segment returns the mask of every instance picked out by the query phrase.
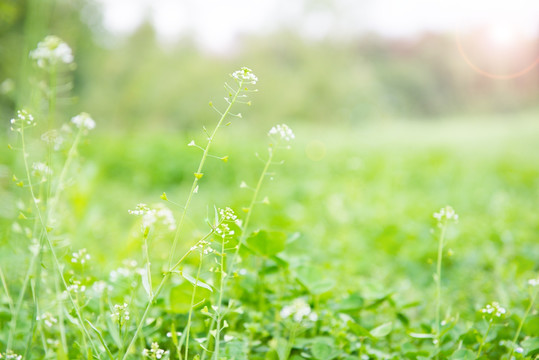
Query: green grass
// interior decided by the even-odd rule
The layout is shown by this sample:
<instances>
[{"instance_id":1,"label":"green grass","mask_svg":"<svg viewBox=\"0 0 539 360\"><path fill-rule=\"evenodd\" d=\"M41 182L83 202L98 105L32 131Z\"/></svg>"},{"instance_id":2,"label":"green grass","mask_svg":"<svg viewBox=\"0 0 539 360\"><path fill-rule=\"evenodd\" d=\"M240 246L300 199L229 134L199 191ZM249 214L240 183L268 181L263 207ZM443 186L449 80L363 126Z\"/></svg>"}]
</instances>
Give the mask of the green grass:
<instances>
[{"instance_id":1,"label":"green grass","mask_svg":"<svg viewBox=\"0 0 539 360\"><path fill-rule=\"evenodd\" d=\"M406 333L429 333L434 320L434 280L438 235L432 213L450 203L460 215L459 224L449 226L444 254L442 286L442 319L460 317L456 327L446 335L442 359L461 347L476 351L481 335L485 329L477 310L495 300L510 311L502 327L494 327L495 339L510 341L527 304L526 281L537 274L539 215L536 210L539 187L538 151L539 126L527 117L510 123L505 119L457 121L427 124L410 122L351 129L298 127L292 150L283 154L284 164L271 168L275 173L261 190L261 198L268 196L270 205L259 204L253 214L251 231L258 228L287 233L286 249L270 257L243 254L247 274L234 281L226 297L241 302L244 314L226 314L230 327L225 330L237 339L224 345L222 357L241 360L247 355L230 356L233 348L249 348L249 359L286 359L279 349L289 347L296 360L308 354L321 359L319 351L339 351L339 359L346 354L370 354L371 358L427 358L433 349L428 340L416 340ZM183 203L200 155L198 150L185 145L198 134L131 134L127 136L95 133L81 147L82 156L74 183L63 192L63 223L58 252L69 268L70 251L86 247L93 258L84 270L89 286L98 279L105 279L129 257L142 264L140 224L126 212L140 202L159 203L164 190L171 201ZM210 158L195 203L188 213L179 253L187 251L205 227L204 220L217 207L231 206L239 215L252 197L248 190L238 187L242 180L253 185L263 165L253 152L264 153L265 129L236 123L226 129L212 149L214 154L230 156L227 163ZM137 342L140 349L155 340L174 354L172 339L164 337L173 323L179 332L185 324L189 294L179 295L168 289L152 309L153 322L142 330L146 340ZM27 266L27 244L8 226L20 212L8 203L3 210L2 268L14 295ZM294 327L278 317L280 309L297 297L304 298L318 315L319 322L300 326L293 345L284 346ZM167 260L172 238L166 232L152 240L150 250L156 282L160 267ZM126 287L110 290L110 304L131 300L130 312L139 318L143 300L142 292L133 298ZM537 334L538 316L533 308L524 325L520 339ZM208 324L201 322L205 318L198 310L194 312L192 338L205 337ZM393 323L390 335L375 337L363 335L354 325L369 330L386 323ZM481 353L488 358L499 357L508 350L489 338ZM107 319L107 305L100 309L91 300L84 311L98 323ZM2 197L11 201L24 196L24 190L4 182ZM209 267L213 261L206 260L200 279L215 284ZM198 256L187 259L184 270L194 276ZM2 328L7 329L9 314L4 294ZM3 160L16 168L15 155L4 155ZM192 356L203 349L195 341L191 341ZM180 292L186 291L178 278L173 280ZM341 323L345 313L356 325ZM105 339L112 342L112 332L105 327ZM15 348L20 351L22 338L16 337ZM36 340L34 357L42 354ZM19 331L22 337L26 325L22 320ZM363 350L356 350L357 343L364 343ZM46 273L51 264L44 259Z\"/></svg>"}]
</instances>

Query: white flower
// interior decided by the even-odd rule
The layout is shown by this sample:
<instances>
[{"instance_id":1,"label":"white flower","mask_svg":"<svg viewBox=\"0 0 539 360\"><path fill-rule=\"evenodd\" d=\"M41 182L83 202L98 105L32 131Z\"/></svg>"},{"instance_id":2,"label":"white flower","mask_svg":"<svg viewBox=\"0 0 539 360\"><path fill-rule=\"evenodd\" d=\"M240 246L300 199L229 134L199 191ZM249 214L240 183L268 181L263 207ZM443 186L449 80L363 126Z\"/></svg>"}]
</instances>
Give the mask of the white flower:
<instances>
[{"instance_id":1,"label":"white flower","mask_svg":"<svg viewBox=\"0 0 539 360\"><path fill-rule=\"evenodd\" d=\"M71 263L79 263L82 265L86 263L91 258L86 249L82 249L77 252L72 253Z\"/></svg>"},{"instance_id":2,"label":"white flower","mask_svg":"<svg viewBox=\"0 0 539 360\"><path fill-rule=\"evenodd\" d=\"M445 220L453 220L456 222L458 222L459 217L451 206L447 206L445 207L440 209L439 213L434 213L433 216L440 223Z\"/></svg>"},{"instance_id":3,"label":"white flower","mask_svg":"<svg viewBox=\"0 0 539 360\"><path fill-rule=\"evenodd\" d=\"M44 163L40 162L36 162L32 164L32 175L37 177L41 177L45 178L47 176L52 174L52 170Z\"/></svg>"},{"instance_id":4,"label":"white flower","mask_svg":"<svg viewBox=\"0 0 539 360\"><path fill-rule=\"evenodd\" d=\"M42 321L45 325L46 327L51 328L56 324L58 323L58 321L50 312L46 312L36 318L37 321Z\"/></svg>"},{"instance_id":5,"label":"white flower","mask_svg":"<svg viewBox=\"0 0 539 360\"><path fill-rule=\"evenodd\" d=\"M9 360L7 359L16 360L22 360L22 355L19 355L15 353L11 350L7 350L5 354L0 353L0 359L4 359Z\"/></svg>"},{"instance_id":6,"label":"white flower","mask_svg":"<svg viewBox=\"0 0 539 360\"><path fill-rule=\"evenodd\" d=\"M143 356L148 357L154 359L161 359L166 352L163 350L159 348L159 344L157 342L153 342L151 345L150 349L144 349L142 353Z\"/></svg>"},{"instance_id":7,"label":"white flower","mask_svg":"<svg viewBox=\"0 0 539 360\"><path fill-rule=\"evenodd\" d=\"M62 136L58 130L53 129L46 132L42 134L41 139L46 142L53 145L54 150L59 150L64 141L64 137Z\"/></svg>"},{"instance_id":8,"label":"white flower","mask_svg":"<svg viewBox=\"0 0 539 360\"><path fill-rule=\"evenodd\" d=\"M138 216L142 216L142 230L143 232L148 228L152 226L158 222L164 225L171 231L176 230L176 223L172 212L169 208L162 204L156 204L156 209L152 209L145 204L141 203L136 206L135 210L128 210L128 213L134 215Z\"/></svg>"},{"instance_id":9,"label":"white flower","mask_svg":"<svg viewBox=\"0 0 539 360\"><path fill-rule=\"evenodd\" d=\"M37 65L42 68L59 63L63 63L68 64L72 63L74 59L71 48L66 43L56 36L47 36L43 41L39 42L36 49L30 52L30 57L37 61Z\"/></svg>"},{"instance_id":10,"label":"white flower","mask_svg":"<svg viewBox=\"0 0 539 360\"><path fill-rule=\"evenodd\" d=\"M493 302L492 304L488 304L483 308L479 311L484 314L490 318L497 317L499 318L506 314L506 309L500 306L498 302Z\"/></svg>"},{"instance_id":11,"label":"white flower","mask_svg":"<svg viewBox=\"0 0 539 360\"><path fill-rule=\"evenodd\" d=\"M94 129L96 125L95 121L91 118L89 114L83 112L76 116L71 119L71 121L77 128L86 130L90 130Z\"/></svg>"},{"instance_id":12,"label":"white flower","mask_svg":"<svg viewBox=\"0 0 539 360\"><path fill-rule=\"evenodd\" d=\"M241 69L234 72L231 76L239 82L249 83L252 84L256 84L258 80L257 76L252 72L252 70L246 67L242 67Z\"/></svg>"},{"instance_id":13,"label":"white flower","mask_svg":"<svg viewBox=\"0 0 539 360\"><path fill-rule=\"evenodd\" d=\"M311 308L304 299L298 298L293 301L291 305L288 305L282 308L280 315L283 319L284 318L292 317L295 322L301 322L305 318L315 322L318 318L316 313L312 312Z\"/></svg>"},{"instance_id":14,"label":"white flower","mask_svg":"<svg viewBox=\"0 0 539 360\"><path fill-rule=\"evenodd\" d=\"M81 282L77 280L74 280L71 285L68 286L67 289L70 292L75 293L73 294L80 293L84 293L86 290L86 286L81 284Z\"/></svg>"},{"instance_id":15,"label":"white flower","mask_svg":"<svg viewBox=\"0 0 539 360\"><path fill-rule=\"evenodd\" d=\"M113 320L121 325L123 325L131 318L129 317L128 304L127 303L121 304L115 304L112 310L111 317Z\"/></svg>"},{"instance_id":16,"label":"white flower","mask_svg":"<svg viewBox=\"0 0 539 360\"><path fill-rule=\"evenodd\" d=\"M285 124L280 124L271 128L268 134L271 138L277 136L277 140L281 140L284 141L289 142L295 138L295 136L291 129Z\"/></svg>"},{"instance_id":17,"label":"white flower","mask_svg":"<svg viewBox=\"0 0 539 360\"><path fill-rule=\"evenodd\" d=\"M221 221L233 222L234 221L238 218L237 217L232 209L228 207L224 208L226 209L219 209L219 213L221 217Z\"/></svg>"},{"instance_id":18,"label":"white flower","mask_svg":"<svg viewBox=\"0 0 539 360\"><path fill-rule=\"evenodd\" d=\"M31 126L32 126L36 124L33 116L25 110L23 109L17 111L17 115L16 117L11 119L10 122L12 125L20 127ZM12 126L11 130L14 130Z\"/></svg>"},{"instance_id":19,"label":"white flower","mask_svg":"<svg viewBox=\"0 0 539 360\"><path fill-rule=\"evenodd\" d=\"M535 279L532 279L528 280L528 285L532 287L534 287L539 286L539 278Z\"/></svg>"}]
</instances>

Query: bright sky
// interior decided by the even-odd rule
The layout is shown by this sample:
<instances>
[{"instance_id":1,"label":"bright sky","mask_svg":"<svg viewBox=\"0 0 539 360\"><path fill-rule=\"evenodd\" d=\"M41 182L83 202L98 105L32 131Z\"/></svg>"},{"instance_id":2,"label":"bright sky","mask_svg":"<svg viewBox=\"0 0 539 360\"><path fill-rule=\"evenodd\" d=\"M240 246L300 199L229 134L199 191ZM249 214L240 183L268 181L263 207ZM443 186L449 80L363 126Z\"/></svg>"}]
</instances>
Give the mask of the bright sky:
<instances>
[{"instance_id":1,"label":"bright sky","mask_svg":"<svg viewBox=\"0 0 539 360\"><path fill-rule=\"evenodd\" d=\"M518 36L539 36L539 0L294 0L107 0L95 0L103 6L104 24L108 31L118 34L127 34L133 31L147 18L152 22L163 41L172 41L182 36L191 35L202 48L218 52L231 48L240 34L264 34L283 27L297 31L303 36L314 39L330 36L351 36L367 30L394 37L415 35L426 30L437 31L452 31L478 27L488 28L490 40L498 44L508 43Z\"/></svg>"}]
</instances>

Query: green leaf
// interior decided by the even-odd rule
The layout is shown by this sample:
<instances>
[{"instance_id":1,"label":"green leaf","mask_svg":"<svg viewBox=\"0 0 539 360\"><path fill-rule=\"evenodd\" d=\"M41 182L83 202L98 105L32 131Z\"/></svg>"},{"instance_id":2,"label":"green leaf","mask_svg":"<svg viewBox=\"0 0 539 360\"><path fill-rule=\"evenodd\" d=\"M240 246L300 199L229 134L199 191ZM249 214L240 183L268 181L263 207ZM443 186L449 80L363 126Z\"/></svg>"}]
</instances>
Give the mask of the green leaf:
<instances>
[{"instance_id":1,"label":"green leaf","mask_svg":"<svg viewBox=\"0 0 539 360\"><path fill-rule=\"evenodd\" d=\"M472 351L467 349L460 349L453 353L449 359L450 360L473 360L476 358L476 354Z\"/></svg>"},{"instance_id":2,"label":"green leaf","mask_svg":"<svg viewBox=\"0 0 539 360\"><path fill-rule=\"evenodd\" d=\"M213 289L211 287L211 286L199 279L197 280L188 274L181 272L181 276L195 286L198 286L208 290L213 293Z\"/></svg>"},{"instance_id":3,"label":"green leaf","mask_svg":"<svg viewBox=\"0 0 539 360\"><path fill-rule=\"evenodd\" d=\"M338 356L340 352L338 350L327 344L322 342L317 342L312 345L311 351L314 357L319 360L330 360Z\"/></svg>"},{"instance_id":4,"label":"green leaf","mask_svg":"<svg viewBox=\"0 0 539 360\"><path fill-rule=\"evenodd\" d=\"M388 322L388 323L383 324L375 328L370 331L371 335L375 337L384 337L388 335L391 332L392 328L392 322Z\"/></svg>"},{"instance_id":5,"label":"green leaf","mask_svg":"<svg viewBox=\"0 0 539 360\"><path fill-rule=\"evenodd\" d=\"M296 277L299 281L302 284L308 289L311 294L316 295L320 295L330 290L334 287L335 283L333 279L328 278L324 278L324 274L317 268L313 266L308 265L304 265L297 268L296 273Z\"/></svg>"},{"instance_id":6,"label":"green leaf","mask_svg":"<svg viewBox=\"0 0 539 360\"><path fill-rule=\"evenodd\" d=\"M372 338L372 336L370 332L366 329L360 325L351 320L347 323L349 327L358 337L367 337Z\"/></svg>"},{"instance_id":7,"label":"green leaf","mask_svg":"<svg viewBox=\"0 0 539 360\"><path fill-rule=\"evenodd\" d=\"M277 254L285 249L286 239L286 235L281 232L258 230L251 234L247 239L247 246L252 250L258 254L267 257L272 256Z\"/></svg>"},{"instance_id":8,"label":"green leaf","mask_svg":"<svg viewBox=\"0 0 539 360\"><path fill-rule=\"evenodd\" d=\"M189 281L185 281L171 289L169 296L170 310L176 313L186 313L189 311L192 294L196 289L194 304L197 304L201 302L205 299L211 296L211 292L205 288L201 287L194 287Z\"/></svg>"},{"instance_id":9,"label":"green leaf","mask_svg":"<svg viewBox=\"0 0 539 360\"><path fill-rule=\"evenodd\" d=\"M521 342L521 346L524 348L525 352L525 356L534 356L538 354L539 354L539 337L535 337L533 338L529 338Z\"/></svg>"}]
</instances>

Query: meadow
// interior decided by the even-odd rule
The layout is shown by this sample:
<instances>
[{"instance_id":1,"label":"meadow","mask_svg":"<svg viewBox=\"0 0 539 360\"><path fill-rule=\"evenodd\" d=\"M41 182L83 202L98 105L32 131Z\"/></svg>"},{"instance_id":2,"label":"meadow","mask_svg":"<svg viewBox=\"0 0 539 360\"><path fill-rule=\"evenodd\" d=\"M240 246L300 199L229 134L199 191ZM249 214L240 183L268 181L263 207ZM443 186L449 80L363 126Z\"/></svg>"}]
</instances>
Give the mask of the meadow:
<instances>
[{"instance_id":1,"label":"meadow","mask_svg":"<svg viewBox=\"0 0 539 360\"><path fill-rule=\"evenodd\" d=\"M100 118L65 113L55 99L55 69L74 60L65 56L37 58L37 64L49 77L42 101L46 106L14 114L0 154L1 241L0 358L13 359L271 359L535 359L539 354L539 318L535 301L539 290L538 261L539 129L536 112L483 117L466 116L428 121L384 121L366 124L300 122L287 126L278 120L270 126L256 122L256 99L264 97L262 90L251 102L252 91L257 88L256 68L231 69L225 88L212 89L216 102L199 101L206 114L201 124L180 130L100 131Z\"/></svg>"}]
</instances>

